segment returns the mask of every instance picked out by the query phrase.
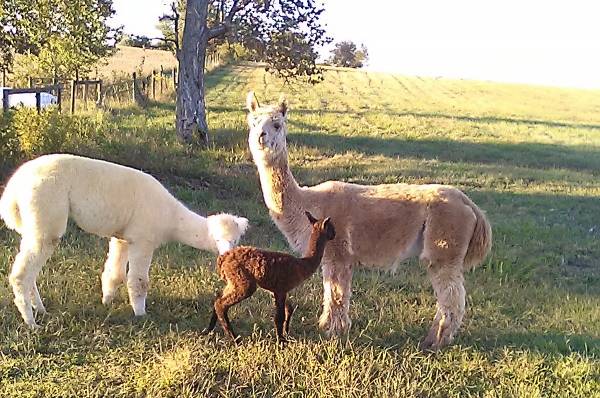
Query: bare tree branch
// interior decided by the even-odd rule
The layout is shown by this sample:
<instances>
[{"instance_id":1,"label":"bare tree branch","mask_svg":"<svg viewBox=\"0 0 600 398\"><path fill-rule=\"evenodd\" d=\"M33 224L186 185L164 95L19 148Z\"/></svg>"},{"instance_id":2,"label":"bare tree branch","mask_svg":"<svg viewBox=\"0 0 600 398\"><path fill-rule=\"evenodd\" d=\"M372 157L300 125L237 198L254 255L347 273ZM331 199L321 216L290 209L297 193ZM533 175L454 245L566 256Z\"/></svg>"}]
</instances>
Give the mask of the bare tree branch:
<instances>
[{"instance_id":1,"label":"bare tree branch","mask_svg":"<svg viewBox=\"0 0 600 398\"><path fill-rule=\"evenodd\" d=\"M234 0L231 8L226 18L226 21L231 22L235 13L239 11L238 5L239 1L240 0Z\"/></svg>"},{"instance_id":2,"label":"bare tree branch","mask_svg":"<svg viewBox=\"0 0 600 398\"><path fill-rule=\"evenodd\" d=\"M210 40L220 36L226 33L230 28L230 24L229 22L225 22L221 24L220 24L208 30L208 39Z\"/></svg>"},{"instance_id":3,"label":"bare tree branch","mask_svg":"<svg viewBox=\"0 0 600 398\"><path fill-rule=\"evenodd\" d=\"M231 27L232 22L234 17L236 13L245 8L252 0L234 0L230 9L226 16L224 11L224 0L222 0L220 5L222 18L222 23L210 29L208 33L208 39L210 40L220 36L226 33Z\"/></svg>"}]
</instances>

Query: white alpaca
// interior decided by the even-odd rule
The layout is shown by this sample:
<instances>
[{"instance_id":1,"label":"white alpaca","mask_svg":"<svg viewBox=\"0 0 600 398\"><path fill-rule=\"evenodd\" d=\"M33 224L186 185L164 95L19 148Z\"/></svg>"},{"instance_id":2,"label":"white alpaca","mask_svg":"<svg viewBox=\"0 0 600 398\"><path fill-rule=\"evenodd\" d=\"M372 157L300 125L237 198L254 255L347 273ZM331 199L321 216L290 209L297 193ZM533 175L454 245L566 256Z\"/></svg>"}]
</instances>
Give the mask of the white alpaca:
<instances>
[{"instance_id":1,"label":"white alpaca","mask_svg":"<svg viewBox=\"0 0 600 398\"><path fill-rule=\"evenodd\" d=\"M126 278L130 303L136 316L145 315L145 303L149 281L149 269L154 249L167 241L178 241L199 249L223 253L236 245L248 226L248 219L225 214L203 217L189 210L175 198L154 178L138 170L104 161L64 154L54 154L39 157L22 165L9 180L0 200L0 216L8 227L21 235L20 251L16 257L9 279L15 296L15 303L27 325L35 327L32 305L40 314L45 312L36 284L37 275L65 232L69 215L83 231L110 238L109 251L102 276L103 304L110 304L118 287Z\"/></svg>"}]
</instances>

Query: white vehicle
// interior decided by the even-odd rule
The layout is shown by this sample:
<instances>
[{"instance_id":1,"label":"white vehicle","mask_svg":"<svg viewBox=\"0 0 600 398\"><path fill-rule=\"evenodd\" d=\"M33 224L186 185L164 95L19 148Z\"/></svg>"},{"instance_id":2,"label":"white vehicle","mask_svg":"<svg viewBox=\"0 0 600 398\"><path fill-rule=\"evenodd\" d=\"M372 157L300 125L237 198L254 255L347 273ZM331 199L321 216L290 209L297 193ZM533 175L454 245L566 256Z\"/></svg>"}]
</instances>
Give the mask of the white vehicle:
<instances>
[{"instance_id":1,"label":"white vehicle","mask_svg":"<svg viewBox=\"0 0 600 398\"><path fill-rule=\"evenodd\" d=\"M27 107L36 107L36 93L20 93L18 94L13 94L9 95L9 107L15 108L20 106ZM51 105L56 105L58 102L58 97L52 94L45 92L40 92L40 104L41 108L45 108ZM4 93L4 89L10 89L10 87L0 87L0 101L2 100Z\"/></svg>"}]
</instances>

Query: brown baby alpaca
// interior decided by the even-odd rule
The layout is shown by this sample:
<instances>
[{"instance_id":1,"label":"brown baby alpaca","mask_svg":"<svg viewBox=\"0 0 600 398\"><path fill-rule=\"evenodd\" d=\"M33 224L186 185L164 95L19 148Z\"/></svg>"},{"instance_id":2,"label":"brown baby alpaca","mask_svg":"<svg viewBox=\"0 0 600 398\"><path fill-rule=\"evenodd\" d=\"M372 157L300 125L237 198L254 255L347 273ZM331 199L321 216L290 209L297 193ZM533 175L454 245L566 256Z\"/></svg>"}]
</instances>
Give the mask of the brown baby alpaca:
<instances>
[{"instance_id":1,"label":"brown baby alpaca","mask_svg":"<svg viewBox=\"0 0 600 398\"><path fill-rule=\"evenodd\" d=\"M213 313L209 325L202 333L209 333L214 329L217 319L225 332L235 341L237 337L233 331L227 314L230 307L251 296L256 290L258 286L273 293L276 305L275 324L278 341L285 342L284 333L287 335L289 331L289 324L294 308L286 301L287 293L299 285L313 274L320 264L327 241L332 240L335 236L335 230L330 218L317 220L310 213L306 212L307 217L312 225L312 229L307 250L303 258L298 258L286 253L266 251L257 248L244 246L233 249L218 257L217 264L218 273L226 285L222 292L215 300Z\"/></svg>"}]
</instances>

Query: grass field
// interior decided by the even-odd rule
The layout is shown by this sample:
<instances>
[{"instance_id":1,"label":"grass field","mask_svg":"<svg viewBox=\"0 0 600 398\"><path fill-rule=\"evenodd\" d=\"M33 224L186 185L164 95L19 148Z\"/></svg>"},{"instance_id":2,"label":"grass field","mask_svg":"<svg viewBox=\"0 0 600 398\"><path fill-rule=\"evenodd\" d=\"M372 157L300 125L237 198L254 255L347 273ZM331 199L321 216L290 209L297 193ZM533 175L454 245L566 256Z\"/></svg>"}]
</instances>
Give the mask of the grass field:
<instances>
[{"instance_id":1,"label":"grass field","mask_svg":"<svg viewBox=\"0 0 600 398\"><path fill-rule=\"evenodd\" d=\"M173 53L169 51L151 49L147 49L125 46L117 46L117 50L114 55L108 58L106 64L101 66L98 70L99 76L103 78L111 78L113 73L120 74L127 74L129 77L133 71L141 72L144 76L152 73L153 70L160 71L161 64L165 69L171 69L177 66L177 62Z\"/></svg>"},{"instance_id":2,"label":"grass field","mask_svg":"<svg viewBox=\"0 0 600 398\"><path fill-rule=\"evenodd\" d=\"M39 320L43 328L35 333L22 326L6 279L18 245L18 235L0 226L0 396L123 397L127 396L188 397L194 396L453 397L600 397L600 92L440 79L428 79L333 69L327 71L325 82L317 86L286 86L252 64L219 68L207 77L207 105L213 141L209 150L192 152L176 142L173 129L174 103L159 101L146 110L127 108L100 115L107 131L91 144L77 147L77 152L116 161L148 171L164 182L177 197L201 213L228 211L247 216L253 224L243 243L287 251L284 239L271 222L264 206L256 170L247 151L244 100L246 91L253 88L262 104L286 93L290 103L288 143L292 170L300 184L311 185L331 178L366 184L399 182L452 184L464 190L487 212L494 229L494 248L485 265L466 275L468 315L454 346L434 355L420 353L418 345L434 314L435 298L421 266L411 260L395 274L361 271L355 273L351 315L354 327L346 338L328 340L316 328L322 291L318 273L291 295L298 308L291 326L296 341L283 350L274 343L271 297L261 291L231 311L232 322L245 339L235 348L219 331L210 337L198 334L208 321L212 300L221 283L212 270L215 256L173 243L158 250L152 266L147 318L133 319L124 288L111 308L102 307L99 277L108 243L71 227L39 278L39 286L50 315Z\"/></svg>"}]
</instances>

